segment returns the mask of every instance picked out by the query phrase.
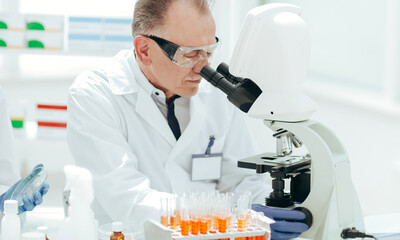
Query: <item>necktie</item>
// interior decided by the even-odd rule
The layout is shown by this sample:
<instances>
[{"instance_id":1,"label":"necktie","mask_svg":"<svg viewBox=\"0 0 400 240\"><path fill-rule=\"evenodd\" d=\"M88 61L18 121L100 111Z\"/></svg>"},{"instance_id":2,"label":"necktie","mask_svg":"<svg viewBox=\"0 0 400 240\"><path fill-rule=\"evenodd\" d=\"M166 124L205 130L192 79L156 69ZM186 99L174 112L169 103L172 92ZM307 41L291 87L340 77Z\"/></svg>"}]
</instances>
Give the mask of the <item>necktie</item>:
<instances>
[{"instance_id":1,"label":"necktie","mask_svg":"<svg viewBox=\"0 0 400 240\"><path fill-rule=\"evenodd\" d=\"M168 106L167 120L170 127L177 141L181 135L181 131L180 128L179 123L175 115L174 108L174 100L180 97L179 95L176 95L172 97L171 101Z\"/></svg>"}]
</instances>

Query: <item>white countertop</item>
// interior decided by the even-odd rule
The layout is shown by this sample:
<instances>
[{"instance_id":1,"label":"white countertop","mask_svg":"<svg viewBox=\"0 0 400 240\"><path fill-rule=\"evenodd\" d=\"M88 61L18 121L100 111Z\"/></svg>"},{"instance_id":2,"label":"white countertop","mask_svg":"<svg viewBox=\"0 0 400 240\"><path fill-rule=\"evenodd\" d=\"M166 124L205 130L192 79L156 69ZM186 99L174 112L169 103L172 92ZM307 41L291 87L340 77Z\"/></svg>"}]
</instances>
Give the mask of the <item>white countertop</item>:
<instances>
[{"instance_id":1,"label":"white countertop","mask_svg":"<svg viewBox=\"0 0 400 240\"><path fill-rule=\"evenodd\" d=\"M46 226L49 228L49 232L48 237L52 240L56 240L57 232L64 218L64 212L62 208L53 208L48 207L44 208L37 208L35 211L26 213L26 221L23 227L22 232L35 231L38 226ZM387 239L393 240L400 239L400 213L392 213L383 215L369 216L365 217L365 223L366 229L368 234L371 234L380 239L389 240Z\"/></svg>"}]
</instances>

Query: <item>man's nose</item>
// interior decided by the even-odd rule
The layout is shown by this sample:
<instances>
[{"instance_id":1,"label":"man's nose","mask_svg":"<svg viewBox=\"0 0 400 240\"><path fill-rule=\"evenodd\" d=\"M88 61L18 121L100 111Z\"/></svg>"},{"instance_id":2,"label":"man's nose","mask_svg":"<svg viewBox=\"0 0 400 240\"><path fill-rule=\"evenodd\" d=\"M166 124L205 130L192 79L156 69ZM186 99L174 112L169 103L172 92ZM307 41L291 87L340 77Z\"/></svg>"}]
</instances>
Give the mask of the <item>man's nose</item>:
<instances>
[{"instance_id":1,"label":"man's nose","mask_svg":"<svg viewBox=\"0 0 400 240\"><path fill-rule=\"evenodd\" d=\"M210 64L207 58L206 58L199 60L193 67L193 71L198 74L200 74L201 69L205 66Z\"/></svg>"}]
</instances>

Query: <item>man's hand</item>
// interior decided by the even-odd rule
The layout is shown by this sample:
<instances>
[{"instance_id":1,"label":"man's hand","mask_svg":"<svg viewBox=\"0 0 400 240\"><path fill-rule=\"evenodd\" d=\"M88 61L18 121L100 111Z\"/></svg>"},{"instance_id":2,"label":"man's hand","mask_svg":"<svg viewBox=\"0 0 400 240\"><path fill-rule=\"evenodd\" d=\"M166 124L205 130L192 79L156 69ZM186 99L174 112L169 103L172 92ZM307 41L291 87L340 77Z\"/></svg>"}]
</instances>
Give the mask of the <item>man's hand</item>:
<instances>
[{"instance_id":1,"label":"man's hand","mask_svg":"<svg viewBox=\"0 0 400 240\"><path fill-rule=\"evenodd\" d=\"M295 238L300 236L302 232L308 230L308 226L304 223L300 221L305 219L305 214L299 211L283 209L271 208L258 204L253 204L252 209L257 212L263 212L265 216L266 216L276 221L275 223L271 224L271 240L283 240L288 239Z\"/></svg>"}]
</instances>

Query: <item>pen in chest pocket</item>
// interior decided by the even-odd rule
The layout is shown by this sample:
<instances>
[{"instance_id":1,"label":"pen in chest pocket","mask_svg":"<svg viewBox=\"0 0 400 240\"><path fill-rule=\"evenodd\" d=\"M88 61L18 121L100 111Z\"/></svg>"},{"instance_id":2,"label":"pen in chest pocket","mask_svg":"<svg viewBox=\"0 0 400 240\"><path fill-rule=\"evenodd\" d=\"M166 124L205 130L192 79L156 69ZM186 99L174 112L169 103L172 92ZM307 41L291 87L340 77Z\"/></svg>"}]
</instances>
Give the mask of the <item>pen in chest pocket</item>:
<instances>
[{"instance_id":1,"label":"pen in chest pocket","mask_svg":"<svg viewBox=\"0 0 400 240\"><path fill-rule=\"evenodd\" d=\"M209 142L207 148L205 152L205 155L210 155L211 153L211 147L213 146L215 139L214 135L211 135L209 139Z\"/></svg>"}]
</instances>

